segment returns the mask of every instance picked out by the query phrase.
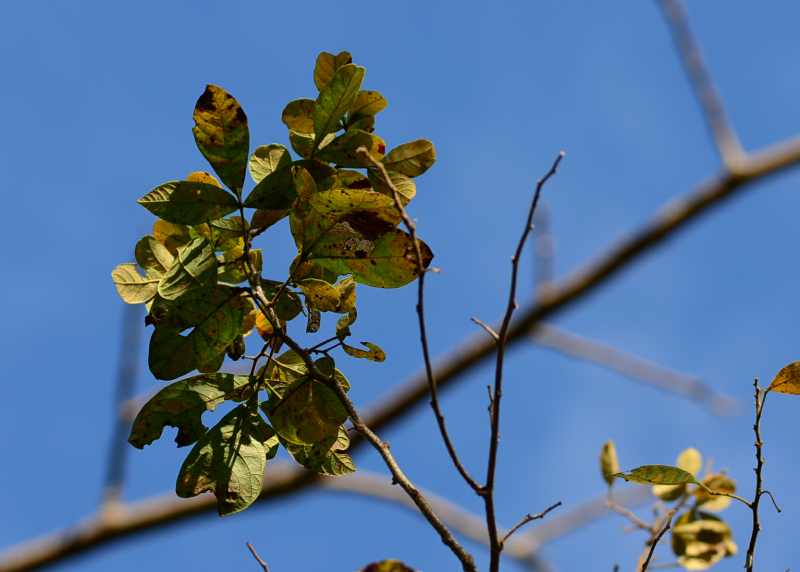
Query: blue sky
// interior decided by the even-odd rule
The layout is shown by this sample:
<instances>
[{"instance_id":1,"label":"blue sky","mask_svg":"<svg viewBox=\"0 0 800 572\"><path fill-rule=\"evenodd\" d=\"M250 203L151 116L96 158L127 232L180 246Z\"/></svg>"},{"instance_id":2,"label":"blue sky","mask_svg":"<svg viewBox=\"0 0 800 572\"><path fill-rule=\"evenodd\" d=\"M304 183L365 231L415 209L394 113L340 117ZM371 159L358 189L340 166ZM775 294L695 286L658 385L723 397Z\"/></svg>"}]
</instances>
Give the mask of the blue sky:
<instances>
[{"instance_id":1,"label":"blue sky","mask_svg":"<svg viewBox=\"0 0 800 572\"><path fill-rule=\"evenodd\" d=\"M391 104L379 117L379 132L391 146L424 136L437 144L438 164L421 179L411 210L442 271L428 280L431 343L438 354L475 332L470 315L493 321L502 312L511 254L535 180L562 148L568 155L545 195L555 235L557 275L562 276L647 219L660 205L718 171L718 162L654 2L395 2L312 2L302 5L239 1L45 2L34 0L6 5L0 33L3 75L0 171L9 205L0 293L7 304L0 339L5 395L1 414L0 545L5 546L74 522L95 509L102 485L122 309L108 275L116 263L128 261L135 240L148 231L152 218L134 201L156 184L206 166L191 137L191 108L207 82L222 85L238 98L249 116L252 144L287 143L280 113L287 100L314 95L312 68L317 52L347 49L368 70L365 86L381 91ZM602 493L596 458L603 440L615 439L624 466L671 462L684 447L695 446L736 477L747 496L752 490L751 380L756 375L768 380L785 363L800 358L796 302L800 273L795 262L799 172L772 178L685 231L557 319L557 324L695 375L741 401L740 416L713 418L696 406L527 344L510 355L499 479L499 518L506 524L561 499L567 508ZM108 548L58 570L256 570L243 542L254 541L274 571L352 570L381 557L398 557L427 572L459 568L424 522L398 508L316 492L220 521L214 517ZM800 125L797 23L800 6L769 0L758 4L691 2L689 16L745 148L755 149L794 135ZM390 356L382 366L343 361L359 404L366 405L420 369L412 289L379 291L361 287L357 336L380 343ZM800 547L793 539L800 517L797 399L771 397L764 422L768 483L785 509L781 516L765 509L759 562L765 571L800 567ZM418 483L478 511L480 507L448 466L429 411L421 408L387 435L400 462ZM548 546L545 554L561 570L632 569L642 541L613 517ZM485 390L492 370L483 366L445 396L444 407L467 465L482 474L487 441ZM184 454L166 440L143 451L130 450L131 471L125 497L131 500L170 490ZM264 241L265 259L280 270L291 255L287 231L281 227ZM741 548L747 543L749 513L733 506L726 513ZM364 451L355 459L360 467L384 472L375 454ZM142 355L138 391L156 389ZM739 570L741 558L720 564L716 570ZM526 266L521 285L530 294L532 270ZM485 566L484 550L470 544Z\"/></svg>"}]
</instances>

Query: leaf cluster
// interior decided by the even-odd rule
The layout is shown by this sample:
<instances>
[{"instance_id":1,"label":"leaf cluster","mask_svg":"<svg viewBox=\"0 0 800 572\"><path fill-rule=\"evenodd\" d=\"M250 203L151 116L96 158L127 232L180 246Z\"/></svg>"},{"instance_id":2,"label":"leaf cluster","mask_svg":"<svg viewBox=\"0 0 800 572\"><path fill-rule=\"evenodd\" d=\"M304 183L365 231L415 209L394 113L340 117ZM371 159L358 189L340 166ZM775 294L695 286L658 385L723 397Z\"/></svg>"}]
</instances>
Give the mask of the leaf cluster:
<instances>
[{"instance_id":1,"label":"leaf cluster","mask_svg":"<svg viewBox=\"0 0 800 572\"><path fill-rule=\"evenodd\" d=\"M183 179L161 183L137 202L157 217L152 234L142 237L135 246L135 263L120 264L111 273L119 295L127 303L146 305L146 324L153 326L148 355L149 369L158 380L178 380L157 393L137 415L128 441L139 449L159 438L165 426L177 427L177 446L193 446L178 474L176 491L185 498L209 491L216 494L220 515L243 510L259 496L266 463L283 447L299 464L321 475L341 475L355 470L348 448L347 411L337 392L350 387L331 354L339 347L349 356L382 362L387 356L375 343L363 342L363 349L346 343L357 317L356 285L395 289L409 283L428 267L433 256L430 248L419 240L423 265L419 265L412 236L397 227L402 219L396 200L405 207L416 195L415 179L435 163L434 145L420 138L387 151L385 140L375 133L376 117L388 104L379 92L361 89L366 69L353 63L349 53L321 53L317 58L313 76L317 98L290 101L280 115L288 130L289 147L276 143L258 146L251 152L248 119L239 102L221 87L209 84L197 101L193 112L195 143L215 173L195 171ZM289 269L267 266L270 258L253 242L285 218L297 249ZM312 347L303 348L290 336L291 323L305 316L305 332L318 333L325 313L339 315L332 336ZM211 429L204 426L202 416L226 402L234 406ZM249 373L220 371L226 359L251 361ZM260 352L247 356L247 338L261 337ZM392 186L373 167L382 162ZM248 172L253 185L245 190Z\"/></svg>"}]
</instances>

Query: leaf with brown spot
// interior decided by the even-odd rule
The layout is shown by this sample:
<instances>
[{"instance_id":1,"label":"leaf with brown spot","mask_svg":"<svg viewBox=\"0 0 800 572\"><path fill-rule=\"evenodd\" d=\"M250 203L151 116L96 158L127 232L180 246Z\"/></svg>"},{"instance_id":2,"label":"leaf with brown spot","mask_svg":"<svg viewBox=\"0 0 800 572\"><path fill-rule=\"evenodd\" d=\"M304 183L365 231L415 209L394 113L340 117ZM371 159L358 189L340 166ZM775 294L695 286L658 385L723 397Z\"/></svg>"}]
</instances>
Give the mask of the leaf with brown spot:
<instances>
[{"instance_id":1,"label":"leaf with brown spot","mask_svg":"<svg viewBox=\"0 0 800 572\"><path fill-rule=\"evenodd\" d=\"M288 150L283 146L279 144L260 145L253 153L249 160L249 171L252 179L258 184L267 176L276 171L291 164L291 156Z\"/></svg>"},{"instance_id":2,"label":"leaf with brown spot","mask_svg":"<svg viewBox=\"0 0 800 572\"><path fill-rule=\"evenodd\" d=\"M345 352L352 357L378 362L383 362L386 358L386 354L380 347L373 343L362 340L361 344L368 348L368 350L364 350L350 346L342 342L342 347Z\"/></svg>"},{"instance_id":3,"label":"leaf with brown spot","mask_svg":"<svg viewBox=\"0 0 800 572\"><path fill-rule=\"evenodd\" d=\"M768 389L772 392L796 395L800 395L800 360L787 365L780 370L771 383Z\"/></svg>"},{"instance_id":4,"label":"leaf with brown spot","mask_svg":"<svg viewBox=\"0 0 800 572\"><path fill-rule=\"evenodd\" d=\"M319 91L326 87L333 77L337 69L347 64L352 63L352 57L349 52L343 51L335 55L324 51L318 55L315 66L313 75L315 85Z\"/></svg>"},{"instance_id":5,"label":"leaf with brown spot","mask_svg":"<svg viewBox=\"0 0 800 572\"><path fill-rule=\"evenodd\" d=\"M249 152L249 133L246 115L236 99L221 87L208 84L196 104L193 116L195 124L193 132L197 146L225 185L239 194L243 187Z\"/></svg>"},{"instance_id":6,"label":"leaf with brown spot","mask_svg":"<svg viewBox=\"0 0 800 572\"><path fill-rule=\"evenodd\" d=\"M183 181L171 181L158 186L137 201L141 205L157 216L171 223L190 225L195 225L220 218L236 210L238 205L235 198L216 185L201 182Z\"/></svg>"},{"instance_id":7,"label":"leaf with brown spot","mask_svg":"<svg viewBox=\"0 0 800 572\"><path fill-rule=\"evenodd\" d=\"M400 145L389 152L384 159L383 163L387 170L398 172L410 177L416 177L422 174L430 168L434 163L436 159L436 153L433 144L427 140L421 139Z\"/></svg>"},{"instance_id":8,"label":"leaf with brown spot","mask_svg":"<svg viewBox=\"0 0 800 572\"><path fill-rule=\"evenodd\" d=\"M235 375L227 373L215 373L195 376L178 381L165 387L148 400L136 416L132 426L129 441L133 446L140 449L158 439L166 426L176 427L178 431L175 441L180 446L185 446L197 441L207 431L201 420L203 412L212 411L226 400L241 402L250 396L248 375Z\"/></svg>"},{"instance_id":9,"label":"leaf with brown spot","mask_svg":"<svg viewBox=\"0 0 800 572\"><path fill-rule=\"evenodd\" d=\"M209 491L216 495L219 515L233 514L246 508L257 499L261 491L267 459L275 455L278 444L273 432L260 415L245 405L240 405L229 413L200 439L184 461L176 481L176 493L185 499Z\"/></svg>"}]
</instances>

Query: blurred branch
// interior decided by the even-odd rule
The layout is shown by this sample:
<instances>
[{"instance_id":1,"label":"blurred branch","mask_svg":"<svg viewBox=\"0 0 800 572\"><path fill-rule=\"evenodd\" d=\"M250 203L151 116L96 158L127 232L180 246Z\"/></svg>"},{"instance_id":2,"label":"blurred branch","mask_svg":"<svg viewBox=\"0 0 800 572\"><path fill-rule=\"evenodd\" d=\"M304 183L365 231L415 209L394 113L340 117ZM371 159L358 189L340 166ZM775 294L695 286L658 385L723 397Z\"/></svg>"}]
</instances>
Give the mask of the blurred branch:
<instances>
[{"instance_id":1,"label":"blurred branch","mask_svg":"<svg viewBox=\"0 0 800 572\"><path fill-rule=\"evenodd\" d=\"M708 128L723 162L729 170L735 170L744 153L732 126L728 120L721 100L703 60L699 46L692 33L681 0L658 0L686 74L700 107Z\"/></svg>"},{"instance_id":2,"label":"blurred branch","mask_svg":"<svg viewBox=\"0 0 800 572\"><path fill-rule=\"evenodd\" d=\"M511 345L522 341L538 324L586 297L641 257L653 250L692 222L746 190L754 182L764 180L800 163L800 139L794 139L743 158L735 174L726 171L703 184L695 191L666 205L651 219L626 239L561 281L540 292L534 302L522 307L509 332L508 341ZM97 527L96 516L88 521L88 529L82 526L13 547L0 555L0 572L28 570L98 548L108 542L181 520L214 512L214 498L198 497L185 500L168 497L153 499L113 512L126 518L105 517L116 524ZM392 425L409 415L428 395L427 377L424 373L414 377L365 415L366 423L375 430ZM434 370L440 389L454 385L466 373L492 355L496 343L481 334L458 346L440 360ZM267 472L271 477L260 497L261 501L285 497L315 484L318 480L304 471L287 469L279 472L271 466ZM546 530L556 517L533 531ZM351 448L361 447L362 441L355 437ZM601 509L606 510L602 500Z\"/></svg>"},{"instance_id":3,"label":"blurred branch","mask_svg":"<svg viewBox=\"0 0 800 572\"><path fill-rule=\"evenodd\" d=\"M129 402L134 392L140 354L141 307L124 303L121 321L121 338L119 351L115 393L112 411L114 426L108 449L107 472L103 493L102 503L106 508L119 501L124 483L128 449L127 440L130 422L123 410L123 405Z\"/></svg>"},{"instance_id":4,"label":"blurred branch","mask_svg":"<svg viewBox=\"0 0 800 572\"><path fill-rule=\"evenodd\" d=\"M731 414L735 409L735 399L720 394L697 378L664 367L606 344L577 335L548 324L539 324L529 336L536 344L575 359L588 362L618 373L635 381L640 381L666 392L679 395L706 407L714 414L721 415Z\"/></svg>"},{"instance_id":5,"label":"blurred branch","mask_svg":"<svg viewBox=\"0 0 800 572\"><path fill-rule=\"evenodd\" d=\"M261 568L263 572L269 572L269 568L267 564L260 556L257 552L253 545L247 541L246 546L258 564Z\"/></svg>"}]
</instances>

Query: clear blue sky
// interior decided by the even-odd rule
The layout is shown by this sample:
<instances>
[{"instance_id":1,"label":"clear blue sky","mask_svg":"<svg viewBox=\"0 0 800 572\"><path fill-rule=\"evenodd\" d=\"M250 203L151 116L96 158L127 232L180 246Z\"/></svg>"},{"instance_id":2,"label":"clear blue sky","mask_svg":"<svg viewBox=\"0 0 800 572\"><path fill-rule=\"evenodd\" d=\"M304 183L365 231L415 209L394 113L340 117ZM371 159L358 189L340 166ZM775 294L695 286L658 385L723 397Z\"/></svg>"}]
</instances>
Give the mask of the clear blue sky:
<instances>
[{"instance_id":1,"label":"clear blue sky","mask_svg":"<svg viewBox=\"0 0 800 572\"><path fill-rule=\"evenodd\" d=\"M507 285L509 258L534 182L562 147L569 155L546 193L556 239L558 275L563 275L645 220L656 208L716 172L718 163L654 2L309 2L46 2L35 0L6 4L0 29L2 130L0 172L9 211L4 223L2 356L4 396L0 421L0 545L5 546L74 522L94 509L102 486L122 311L108 273L119 262L128 261L134 241L148 230L152 218L134 202L156 184L206 167L191 138L191 108L206 83L219 83L239 98L249 116L253 144L287 141L279 114L287 100L314 95L311 71L317 52L347 49L368 69L366 86L384 93L391 105L379 118L379 131L391 145L426 136L438 146L439 163L421 179L412 211L443 272L428 280L433 350L440 353L475 331L468 316L493 320L500 314ZM680 449L694 445L731 472L749 496L752 484L751 379L770 376L800 355L797 313L800 170L758 186L674 239L558 319L558 324L701 377L743 404L740 416L716 419L692 404L534 347L521 346L510 356L499 482L499 516L507 525L560 499L567 508L603 492L595 458L604 439L616 439L624 466L671 462ZM427 572L458 569L455 561L421 520L397 508L316 493L220 521L214 517L108 548L58 570L255 570L243 542L254 541L275 572L351 570L380 557L396 556ZM754 149L800 132L800 43L796 40L800 6L790 2L692 2L689 15L745 147ZM768 485L781 502L784 515L765 510L760 559L762 570L800 569L797 423L800 400L773 396L764 421ZM366 405L420 369L411 289L383 292L362 288L357 336L380 343L390 356L382 366L345 362L359 404ZM419 409L406 424L387 433L397 457L417 482L477 511L481 509L447 464L428 409ZM642 541L613 517L547 547L546 554L561 570L611 570L615 561L631 570ZM483 472L486 443L485 388L491 369L482 367L445 397L444 406L468 466ZM126 496L130 500L170 490L184 453L166 440L143 451L130 450L131 470ZM734 506L726 512L742 549L749 531L747 511ZM285 228L265 245L281 265L289 255ZM374 453L364 451L356 460L361 467L383 471ZM156 389L142 359L138 391ZM739 559L719 565L718 570L740 570ZM530 292L531 272L527 267L521 284ZM471 545L485 565L484 550Z\"/></svg>"}]
</instances>

